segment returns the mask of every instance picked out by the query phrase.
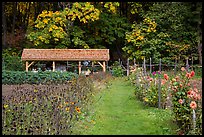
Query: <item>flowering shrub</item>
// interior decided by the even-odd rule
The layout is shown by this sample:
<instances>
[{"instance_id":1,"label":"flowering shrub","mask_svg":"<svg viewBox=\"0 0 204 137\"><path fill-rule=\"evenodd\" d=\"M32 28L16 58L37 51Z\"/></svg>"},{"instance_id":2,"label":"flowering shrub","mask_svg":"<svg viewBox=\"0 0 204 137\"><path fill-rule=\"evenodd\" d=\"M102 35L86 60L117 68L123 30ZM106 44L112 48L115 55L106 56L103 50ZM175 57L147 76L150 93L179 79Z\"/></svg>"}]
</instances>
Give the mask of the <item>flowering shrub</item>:
<instances>
[{"instance_id":1,"label":"flowering shrub","mask_svg":"<svg viewBox=\"0 0 204 137\"><path fill-rule=\"evenodd\" d=\"M193 72L192 70L190 73L186 71L184 67L182 67L181 70L181 74L178 75L171 79L171 88L173 108L173 113L174 111L176 121L180 129L179 129L182 134L201 134L202 132L202 122L200 123L199 119L202 118L202 112L201 95L196 87L196 86L190 84L191 77L192 78L195 74L194 70Z\"/></svg>"},{"instance_id":2,"label":"flowering shrub","mask_svg":"<svg viewBox=\"0 0 204 137\"><path fill-rule=\"evenodd\" d=\"M143 76L142 69L138 68L136 73L135 71L135 73L131 75L129 79L134 83L136 84L136 89L135 93L136 97L147 105L154 107L158 107L158 93L159 87L158 89L159 79L159 75L161 75L161 72L153 72L152 75L148 76ZM168 80L168 75L166 74L164 74L164 78L161 78L161 107L164 108L166 107L167 98L169 83L167 82ZM132 75L134 75L135 79L134 79Z\"/></svg>"}]
</instances>

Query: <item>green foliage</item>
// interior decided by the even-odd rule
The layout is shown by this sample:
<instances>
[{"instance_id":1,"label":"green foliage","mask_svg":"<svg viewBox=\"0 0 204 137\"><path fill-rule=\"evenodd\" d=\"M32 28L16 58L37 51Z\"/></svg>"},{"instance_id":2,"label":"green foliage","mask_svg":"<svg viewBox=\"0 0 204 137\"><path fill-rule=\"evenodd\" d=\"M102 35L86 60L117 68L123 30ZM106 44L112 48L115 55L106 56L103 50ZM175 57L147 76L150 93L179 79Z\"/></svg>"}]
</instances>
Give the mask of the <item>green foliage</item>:
<instances>
[{"instance_id":1,"label":"green foliage","mask_svg":"<svg viewBox=\"0 0 204 137\"><path fill-rule=\"evenodd\" d=\"M2 55L2 70L18 71L22 71L24 69L24 65L19 54L21 53L19 52L14 49L8 48L9 49L4 49Z\"/></svg>"},{"instance_id":2,"label":"green foliage","mask_svg":"<svg viewBox=\"0 0 204 137\"><path fill-rule=\"evenodd\" d=\"M157 31L156 35L152 37L152 39L156 37L157 38L158 33L163 33L168 34L169 41L164 41L163 47L162 45L159 46L162 51L166 52L168 53L162 53L167 57L170 59L181 58L185 59L189 54L193 52L198 52L195 50L197 47L198 38L195 37L199 37L197 31L199 31L199 27L198 29L195 21L193 21L196 17L198 20L198 16L194 16L194 15L198 15L199 11L197 14L192 13L196 11L196 10L191 7L193 7L192 3L174 2L159 2L152 4L154 5L149 8L149 10L141 12L140 14L143 18L147 16L153 19L154 19L157 24ZM167 49L164 47L168 47ZM171 51L169 54L169 50Z\"/></svg>"},{"instance_id":3,"label":"green foliage","mask_svg":"<svg viewBox=\"0 0 204 137\"><path fill-rule=\"evenodd\" d=\"M3 70L2 75L2 84L26 84L24 83L31 84L43 84L60 83L65 83L70 80L77 77L78 75L74 73L70 72L60 72L40 71L36 73L31 71L27 72L23 71L11 71Z\"/></svg>"},{"instance_id":4,"label":"green foliage","mask_svg":"<svg viewBox=\"0 0 204 137\"><path fill-rule=\"evenodd\" d=\"M121 77L124 76L124 73L122 68L119 62L117 61L115 61L111 67L112 68L111 72L113 76L117 77Z\"/></svg>"}]
</instances>

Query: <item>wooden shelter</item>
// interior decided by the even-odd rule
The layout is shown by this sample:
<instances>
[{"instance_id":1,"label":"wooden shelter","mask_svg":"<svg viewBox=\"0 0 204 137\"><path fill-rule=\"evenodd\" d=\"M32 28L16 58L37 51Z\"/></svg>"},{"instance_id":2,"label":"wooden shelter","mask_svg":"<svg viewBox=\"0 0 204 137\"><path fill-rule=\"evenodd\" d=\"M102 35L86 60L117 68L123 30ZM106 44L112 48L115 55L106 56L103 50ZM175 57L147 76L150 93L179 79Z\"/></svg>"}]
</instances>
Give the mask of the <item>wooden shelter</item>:
<instances>
[{"instance_id":1,"label":"wooden shelter","mask_svg":"<svg viewBox=\"0 0 204 137\"><path fill-rule=\"evenodd\" d=\"M103 69L104 73L106 70L106 61L108 61L110 59L109 54L109 49L23 49L22 56L22 61L26 61L26 71L28 71L28 68L36 61L53 61L53 71L55 71L55 61L79 61L79 66L78 64L79 71L79 75L81 72L81 61L97 61ZM29 61L31 61L31 62L29 65ZM101 60L102 62L102 63L100 62Z\"/></svg>"}]
</instances>

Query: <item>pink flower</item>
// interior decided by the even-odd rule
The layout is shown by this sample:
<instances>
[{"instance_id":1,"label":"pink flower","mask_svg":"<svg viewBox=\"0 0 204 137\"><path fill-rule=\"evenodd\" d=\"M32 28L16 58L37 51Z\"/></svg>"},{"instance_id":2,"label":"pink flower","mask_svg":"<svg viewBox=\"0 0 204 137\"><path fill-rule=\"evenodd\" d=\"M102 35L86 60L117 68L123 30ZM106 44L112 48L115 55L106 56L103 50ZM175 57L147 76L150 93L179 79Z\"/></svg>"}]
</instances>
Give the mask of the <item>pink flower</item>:
<instances>
[{"instance_id":1,"label":"pink flower","mask_svg":"<svg viewBox=\"0 0 204 137\"><path fill-rule=\"evenodd\" d=\"M186 73L186 76L188 79L191 78L191 74L190 73Z\"/></svg>"},{"instance_id":2,"label":"pink flower","mask_svg":"<svg viewBox=\"0 0 204 137\"><path fill-rule=\"evenodd\" d=\"M153 79L154 78L149 78L149 81L152 81Z\"/></svg>"},{"instance_id":3,"label":"pink flower","mask_svg":"<svg viewBox=\"0 0 204 137\"><path fill-rule=\"evenodd\" d=\"M198 89L196 88L194 88L194 90L197 94L198 93Z\"/></svg>"},{"instance_id":4,"label":"pink flower","mask_svg":"<svg viewBox=\"0 0 204 137\"><path fill-rule=\"evenodd\" d=\"M197 105L195 101L191 101L190 106L192 109L198 108L197 107Z\"/></svg>"},{"instance_id":5,"label":"pink flower","mask_svg":"<svg viewBox=\"0 0 204 137\"><path fill-rule=\"evenodd\" d=\"M199 93L195 93L193 97L195 100L200 100L201 99L201 95Z\"/></svg>"},{"instance_id":6,"label":"pink flower","mask_svg":"<svg viewBox=\"0 0 204 137\"><path fill-rule=\"evenodd\" d=\"M164 85L166 82L163 78L161 81L161 85Z\"/></svg>"},{"instance_id":7,"label":"pink flower","mask_svg":"<svg viewBox=\"0 0 204 137\"><path fill-rule=\"evenodd\" d=\"M191 71L190 75L192 78L195 74L195 72L193 71Z\"/></svg>"},{"instance_id":8,"label":"pink flower","mask_svg":"<svg viewBox=\"0 0 204 137\"><path fill-rule=\"evenodd\" d=\"M166 74L164 74L164 77L167 81L168 79L168 75Z\"/></svg>"},{"instance_id":9,"label":"pink flower","mask_svg":"<svg viewBox=\"0 0 204 137\"><path fill-rule=\"evenodd\" d=\"M181 99L180 98L178 102L181 104L183 103L183 100Z\"/></svg>"},{"instance_id":10,"label":"pink flower","mask_svg":"<svg viewBox=\"0 0 204 137\"><path fill-rule=\"evenodd\" d=\"M183 67L182 66L181 71L185 71L185 68Z\"/></svg>"},{"instance_id":11,"label":"pink flower","mask_svg":"<svg viewBox=\"0 0 204 137\"><path fill-rule=\"evenodd\" d=\"M196 93L191 89L191 91L190 89L187 93L187 95L189 98L193 98L194 97Z\"/></svg>"}]
</instances>

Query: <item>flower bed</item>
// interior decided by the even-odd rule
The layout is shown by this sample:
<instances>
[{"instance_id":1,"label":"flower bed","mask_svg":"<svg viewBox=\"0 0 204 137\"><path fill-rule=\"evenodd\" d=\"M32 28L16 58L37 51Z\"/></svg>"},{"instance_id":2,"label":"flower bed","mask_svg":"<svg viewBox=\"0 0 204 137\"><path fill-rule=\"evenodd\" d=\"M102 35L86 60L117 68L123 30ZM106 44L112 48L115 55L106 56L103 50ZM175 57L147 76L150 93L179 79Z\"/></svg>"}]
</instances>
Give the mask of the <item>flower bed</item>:
<instances>
[{"instance_id":1,"label":"flower bed","mask_svg":"<svg viewBox=\"0 0 204 137\"><path fill-rule=\"evenodd\" d=\"M167 74L166 73L154 72L149 76L145 76L144 77L143 72L140 68L133 74L129 77L129 79L136 87L135 93L136 97L146 105L157 107L159 102L158 95L159 89L161 93L161 95L160 100L162 108L166 108L171 107L174 115L175 117L175 122L178 124L179 128L178 130L179 134L202 134L202 100L201 93L202 91L195 86L197 85L193 85L191 81L195 74L195 72L194 71L188 72L182 66L181 71L181 73L180 73L175 76L171 77Z\"/></svg>"}]
</instances>

